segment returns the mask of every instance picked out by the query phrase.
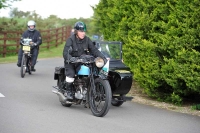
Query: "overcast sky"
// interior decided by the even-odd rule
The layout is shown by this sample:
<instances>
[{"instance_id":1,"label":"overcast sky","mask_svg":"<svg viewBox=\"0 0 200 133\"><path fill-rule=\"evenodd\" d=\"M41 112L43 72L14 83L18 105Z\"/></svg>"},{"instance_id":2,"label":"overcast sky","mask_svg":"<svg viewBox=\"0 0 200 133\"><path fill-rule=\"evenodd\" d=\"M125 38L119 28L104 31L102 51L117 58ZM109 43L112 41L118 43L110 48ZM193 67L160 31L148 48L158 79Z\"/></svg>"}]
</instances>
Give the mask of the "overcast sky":
<instances>
[{"instance_id":1,"label":"overcast sky","mask_svg":"<svg viewBox=\"0 0 200 133\"><path fill-rule=\"evenodd\" d=\"M87 18L91 17L93 15L93 11L91 7L89 6L93 6L98 4L99 2L99 0L23 0L21 1L13 2L11 8L15 8L15 7L22 11L26 12L27 11L36 11L36 13L45 18L49 16L50 15L55 15L62 19L67 18L65 19L72 18L81 18L79 17ZM0 9L0 17L9 17L9 15L10 9L8 8L4 9Z\"/></svg>"}]
</instances>

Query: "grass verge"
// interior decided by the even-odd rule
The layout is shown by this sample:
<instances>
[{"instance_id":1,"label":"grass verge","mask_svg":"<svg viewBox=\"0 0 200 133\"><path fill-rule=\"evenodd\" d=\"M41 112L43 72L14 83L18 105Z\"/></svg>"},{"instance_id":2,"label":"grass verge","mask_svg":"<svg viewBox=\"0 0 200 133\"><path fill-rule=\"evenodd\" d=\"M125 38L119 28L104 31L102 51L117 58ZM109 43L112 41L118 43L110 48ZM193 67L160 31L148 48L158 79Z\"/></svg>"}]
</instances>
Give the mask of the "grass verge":
<instances>
[{"instance_id":1,"label":"grass verge","mask_svg":"<svg viewBox=\"0 0 200 133\"><path fill-rule=\"evenodd\" d=\"M62 57L64 45L65 45L64 43L56 47L52 47L51 49L44 49L40 50L38 57L38 59L47 58L49 58ZM18 56L17 54L13 56L1 57L0 58L0 64L9 63L17 62Z\"/></svg>"}]
</instances>

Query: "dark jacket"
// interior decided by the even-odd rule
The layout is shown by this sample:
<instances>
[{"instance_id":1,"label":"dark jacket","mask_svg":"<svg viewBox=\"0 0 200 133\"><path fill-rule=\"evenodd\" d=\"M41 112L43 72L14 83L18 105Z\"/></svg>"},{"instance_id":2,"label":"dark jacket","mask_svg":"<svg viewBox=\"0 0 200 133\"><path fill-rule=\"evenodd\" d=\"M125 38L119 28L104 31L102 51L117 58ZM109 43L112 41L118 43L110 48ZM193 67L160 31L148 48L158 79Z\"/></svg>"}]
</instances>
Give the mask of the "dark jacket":
<instances>
[{"instance_id":1,"label":"dark jacket","mask_svg":"<svg viewBox=\"0 0 200 133\"><path fill-rule=\"evenodd\" d=\"M89 37L85 36L84 39L81 40L77 38L75 34L71 36L67 39L63 52L63 57L65 60L66 63L71 57L80 57L82 55L87 54L91 54L95 57L100 57L104 59L105 60L106 60L105 56L96 48L92 42Z\"/></svg>"},{"instance_id":2,"label":"dark jacket","mask_svg":"<svg viewBox=\"0 0 200 133\"><path fill-rule=\"evenodd\" d=\"M37 44L37 46L41 45L42 43L42 38L40 32L36 30L32 31L26 30L28 31L25 31L22 35L20 40L20 44L22 44L24 38L27 38L32 39L33 42Z\"/></svg>"}]
</instances>

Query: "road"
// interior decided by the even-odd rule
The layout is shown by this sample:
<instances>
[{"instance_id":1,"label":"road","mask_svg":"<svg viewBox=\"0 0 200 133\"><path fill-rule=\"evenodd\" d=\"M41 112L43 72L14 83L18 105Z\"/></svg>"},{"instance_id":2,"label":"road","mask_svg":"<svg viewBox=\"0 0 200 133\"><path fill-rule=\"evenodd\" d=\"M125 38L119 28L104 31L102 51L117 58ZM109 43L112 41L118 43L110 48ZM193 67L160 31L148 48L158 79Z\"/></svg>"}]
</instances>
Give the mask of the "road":
<instances>
[{"instance_id":1,"label":"road","mask_svg":"<svg viewBox=\"0 0 200 133\"><path fill-rule=\"evenodd\" d=\"M36 72L31 75L26 74L24 79L20 77L20 68L16 67L16 63L0 64L0 133L73 133L77 132L86 133L200 133L200 117L161 109L151 106L135 103L134 100L125 102L121 107L117 107L111 106L111 107L108 113L104 118L94 117L89 109L78 105L72 105L70 108L62 106L59 101L58 96L52 92L52 86L56 85L56 82L53 77L54 75L54 70L55 66L63 66L63 58L55 58L53 59L40 59L36 66Z\"/></svg>"}]
</instances>

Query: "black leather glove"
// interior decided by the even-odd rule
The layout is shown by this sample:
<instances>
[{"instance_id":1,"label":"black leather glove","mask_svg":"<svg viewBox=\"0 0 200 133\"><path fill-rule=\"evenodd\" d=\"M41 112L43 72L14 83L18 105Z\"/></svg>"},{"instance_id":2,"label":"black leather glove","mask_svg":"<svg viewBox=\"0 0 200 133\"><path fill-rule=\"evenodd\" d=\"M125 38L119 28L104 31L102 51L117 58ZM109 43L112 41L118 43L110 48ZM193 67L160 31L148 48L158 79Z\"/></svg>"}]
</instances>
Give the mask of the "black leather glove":
<instances>
[{"instance_id":1,"label":"black leather glove","mask_svg":"<svg viewBox=\"0 0 200 133\"><path fill-rule=\"evenodd\" d=\"M85 62L89 61L94 60L94 56L88 55L82 55L81 54L80 59L82 59L83 62Z\"/></svg>"},{"instance_id":2,"label":"black leather glove","mask_svg":"<svg viewBox=\"0 0 200 133\"><path fill-rule=\"evenodd\" d=\"M33 48L37 46L37 44L32 42L30 42L31 49L32 48Z\"/></svg>"},{"instance_id":3,"label":"black leather glove","mask_svg":"<svg viewBox=\"0 0 200 133\"><path fill-rule=\"evenodd\" d=\"M70 60L72 62L76 62L78 59L78 57L71 57Z\"/></svg>"}]
</instances>

